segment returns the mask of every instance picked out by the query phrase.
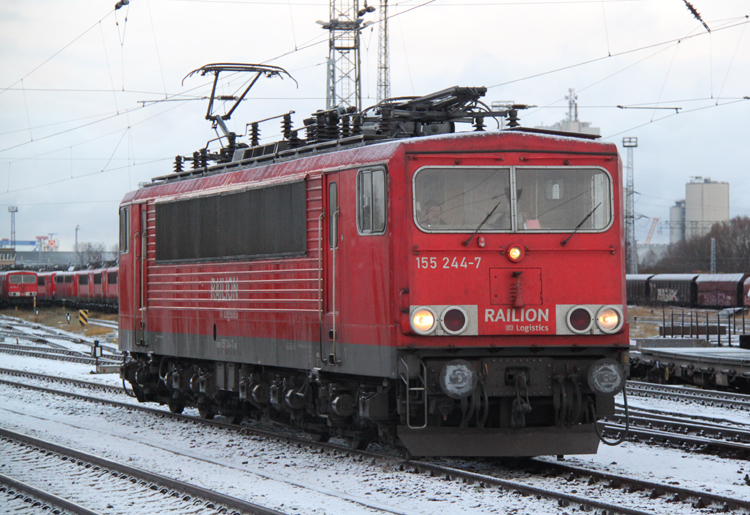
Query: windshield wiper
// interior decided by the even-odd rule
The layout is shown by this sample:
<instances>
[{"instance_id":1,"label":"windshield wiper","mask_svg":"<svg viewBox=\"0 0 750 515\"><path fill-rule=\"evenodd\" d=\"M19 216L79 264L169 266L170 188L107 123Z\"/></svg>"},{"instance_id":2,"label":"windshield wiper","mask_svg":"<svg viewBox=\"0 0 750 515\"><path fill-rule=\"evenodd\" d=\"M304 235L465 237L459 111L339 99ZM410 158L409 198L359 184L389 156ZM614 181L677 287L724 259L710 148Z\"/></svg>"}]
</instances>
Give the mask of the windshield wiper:
<instances>
[{"instance_id":1,"label":"windshield wiper","mask_svg":"<svg viewBox=\"0 0 750 515\"><path fill-rule=\"evenodd\" d=\"M560 243L564 247L568 242L576 233L581 227L593 214L596 210L601 204L601 202L591 210L576 227L569 237Z\"/></svg>"},{"instance_id":2,"label":"windshield wiper","mask_svg":"<svg viewBox=\"0 0 750 515\"><path fill-rule=\"evenodd\" d=\"M503 201L502 197L498 202L486 216L477 228L467 240L463 242L463 246L467 246L476 234L480 231L483 226L489 219L494 213L499 206Z\"/></svg>"}]
</instances>

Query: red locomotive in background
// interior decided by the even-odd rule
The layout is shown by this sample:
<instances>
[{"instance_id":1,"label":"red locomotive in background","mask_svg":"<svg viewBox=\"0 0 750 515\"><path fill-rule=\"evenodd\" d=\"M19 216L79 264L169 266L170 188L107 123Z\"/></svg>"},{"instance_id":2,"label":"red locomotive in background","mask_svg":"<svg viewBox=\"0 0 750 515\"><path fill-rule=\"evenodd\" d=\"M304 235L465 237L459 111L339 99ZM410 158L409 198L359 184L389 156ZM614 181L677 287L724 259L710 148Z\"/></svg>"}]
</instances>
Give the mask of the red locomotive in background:
<instances>
[{"instance_id":1,"label":"red locomotive in background","mask_svg":"<svg viewBox=\"0 0 750 515\"><path fill-rule=\"evenodd\" d=\"M6 271L0 272L0 304L5 306L14 305L29 305L33 304L38 293L37 278L36 273L31 271L14 270L16 271Z\"/></svg>"},{"instance_id":2,"label":"red locomotive in background","mask_svg":"<svg viewBox=\"0 0 750 515\"><path fill-rule=\"evenodd\" d=\"M38 303L45 305L59 305L84 309L117 312L118 308L118 267L112 267L71 271L50 271L38 272Z\"/></svg>"},{"instance_id":3,"label":"red locomotive in background","mask_svg":"<svg viewBox=\"0 0 750 515\"><path fill-rule=\"evenodd\" d=\"M195 153L192 169L155 179L152 183L126 195L120 207L120 348L130 354L122 372L140 401L165 403L176 413L191 405L208 419L219 413L236 419L251 415L301 428L317 437L342 436L354 447L376 441L404 448L413 455L500 456L595 453L599 444L595 421L614 412L614 396L624 385L628 346L625 306L621 163L615 145L580 136L519 128L484 132L484 119L507 114L514 123L515 109L490 113L478 100L484 88L453 88L429 96L380 104L374 114L326 111L306 120L307 136L303 141L285 120L285 140L268 145L237 146L233 133L221 154ZM455 133L456 122L473 122L475 132Z\"/></svg>"}]
</instances>

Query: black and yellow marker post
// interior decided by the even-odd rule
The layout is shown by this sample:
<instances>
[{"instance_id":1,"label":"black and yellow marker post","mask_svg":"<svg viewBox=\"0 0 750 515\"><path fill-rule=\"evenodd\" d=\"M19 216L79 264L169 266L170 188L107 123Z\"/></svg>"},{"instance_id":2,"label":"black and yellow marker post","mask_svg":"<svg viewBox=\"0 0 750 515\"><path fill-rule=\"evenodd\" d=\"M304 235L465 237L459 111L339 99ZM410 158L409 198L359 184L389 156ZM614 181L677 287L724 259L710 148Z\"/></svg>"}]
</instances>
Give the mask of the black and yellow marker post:
<instances>
[{"instance_id":1,"label":"black and yellow marker post","mask_svg":"<svg viewBox=\"0 0 750 515\"><path fill-rule=\"evenodd\" d=\"M79 310L79 324L83 326L84 326L88 325L88 321L89 311L87 310Z\"/></svg>"}]
</instances>

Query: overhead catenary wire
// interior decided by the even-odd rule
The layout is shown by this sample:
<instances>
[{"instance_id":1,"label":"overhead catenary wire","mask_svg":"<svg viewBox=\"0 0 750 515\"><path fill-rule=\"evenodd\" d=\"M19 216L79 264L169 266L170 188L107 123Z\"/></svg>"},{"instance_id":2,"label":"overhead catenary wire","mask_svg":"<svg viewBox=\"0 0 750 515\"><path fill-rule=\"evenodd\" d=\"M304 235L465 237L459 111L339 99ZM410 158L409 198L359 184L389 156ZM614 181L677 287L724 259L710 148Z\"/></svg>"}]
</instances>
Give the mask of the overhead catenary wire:
<instances>
[{"instance_id":1,"label":"overhead catenary wire","mask_svg":"<svg viewBox=\"0 0 750 515\"><path fill-rule=\"evenodd\" d=\"M531 3L544 4L551 4L574 3L594 3L592 2L533 2ZM520 2L494 2L493 5L511 5L515 4L518 5L523 4ZM432 3L433 2L427 2L416 6L413 6L410 10ZM132 130L127 137L132 138ZM603 0L595 0L600 3L603 3ZM409 11L405 11L397 14L402 14ZM303 50L301 49L295 49L295 51ZM177 95L184 95L184 93L181 93ZM617 106L607 106L612 108ZM449 4L442 3L440 4L447 5ZM403 5L407 4L402 2L402 6ZM166 90L164 95L168 96L170 95L166 95ZM321 41L322 43L326 41ZM130 127L130 124L127 125Z\"/></svg>"},{"instance_id":2,"label":"overhead catenary wire","mask_svg":"<svg viewBox=\"0 0 750 515\"><path fill-rule=\"evenodd\" d=\"M673 55L668 68L660 91L657 100L656 105L654 108L654 112L652 115L652 122L656 114L656 110L659 104L670 74L679 48L680 41L676 44Z\"/></svg>"},{"instance_id":3,"label":"overhead catenary wire","mask_svg":"<svg viewBox=\"0 0 750 515\"><path fill-rule=\"evenodd\" d=\"M99 27L102 41L102 45L104 53L107 66L108 73L112 89L112 93L115 105L115 110L119 115L119 107L117 101L117 96L115 92L114 81L112 76L112 72L108 54L106 47L106 43L103 29L100 22Z\"/></svg>"},{"instance_id":4,"label":"overhead catenary wire","mask_svg":"<svg viewBox=\"0 0 750 515\"><path fill-rule=\"evenodd\" d=\"M654 57L671 48L668 46L653 53L621 69L582 88L577 88L578 93L585 91L596 85L597 85L619 74L644 62ZM528 112L530 116L544 109L559 107L559 108L568 109L568 106L555 106L553 105L566 99L562 97L549 104ZM613 107L611 106L602 106L605 107Z\"/></svg>"},{"instance_id":5,"label":"overhead catenary wire","mask_svg":"<svg viewBox=\"0 0 750 515\"><path fill-rule=\"evenodd\" d=\"M750 101L750 95L749 97L745 97L722 104L713 104L706 106L697 107L692 109L683 110L678 113L673 113L660 118L643 123L618 132L613 134L601 137L604 139L609 139L629 132L634 130L675 116L678 114L684 114L692 112L726 106L741 102Z\"/></svg>"},{"instance_id":6,"label":"overhead catenary wire","mask_svg":"<svg viewBox=\"0 0 750 515\"><path fill-rule=\"evenodd\" d=\"M94 28L102 21L114 13L114 8L102 18L95 23L51 56L9 86L5 88L0 89L0 96L11 87L19 83L31 75L46 64L73 44Z\"/></svg>"},{"instance_id":7,"label":"overhead catenary wire","mask_svg":"<svg viewBox=\"0 0 750 515\"><path fill-rule=\"evenodd\" d=\"M723 91L725 86L731 70L738 50L742 41L747 26L743 26L742 32L739 37L733 54L721 87L717 96L720 97Z\"/></svg>"},{"instance_id":8,"label":"overhead catenary wire","mask_svg":"<svg viewBox=\"0 0 750 515\"><path fill-rule=\"evenodd\" d=\"M642 46L637 48L622 51L609 55L595 58L569 65L515 79L489 86L486 88L490 89L499 87L552 74L601 61L604 60L658 47L672 43L676 43L681 40L685 40L703 36L710 33L693 34L679 38L675 38L661 42ZM712 33L746 25L750 23L750 19L745 19L745 21L729 25L713 30Z\"/></svg>"},{"instance_id":9,"label":"overhead catenary wire","mask_svg":"<svg viewBox=\"0 0 750 515\"><path fill-rule=\"evenodd\" d=\"M98 175L104 173L108 173L128 168L131 165L126 165L119 167L112 168L105 170L99 170L75 176L71 178L66 178L26 187L7 191L6 190L5 194L31 190L62 183L73 180L90 177L94 175ZM167 161L171 161L173 157L166 157L145 162L133 166L142 166L155 163Z\"/></svg>"},{"instance_id":10,"label":"overhead catenary wire","mask_svg":"<svg viewBox=\"0 0 750 515\"><path fill-rule=\"evenodd\" d=\"M33 142L33 134L31 129L31 125L29 112L25 89L23 89L23 80L22 78L21 82L23 94L24 104L26 114L27 122L27 128L28 126L30 140Z\"/></svg>"},{"instance_id":11,"label":"overhead catenary wire","mask_svg":"<svg viewBox=\"0 0 750 515\"><path fill-rule=\"evenodd\" d=\"M71 177L36 185L30 187L13 190L8 189L5 193L13 193L52 185L67 181L101 173L106 170L100 170L86 174L75 176L72 175L72 167L71 170ZM105 134L97 136L86 141L77 144L76 146L80 145L118 133L122 130L121 129ZM170 161L172 157L158 158L148 161L131 165L138 166L164 161ZM164 113L162 112L133 124L134 125L144 123L149 120ZM130 164L120 167L107 169L106 172L129 168ZM185 104L180 104L165 110L168 111L178 108ZM45 154L58 152L63 149L57 149L51 151L45 152ZM13 162L9 162L9 174L8 181L10 185L10 164Z\"/></svg>"},{"instance_id":12,"label":"overhead catenary wire","mask_svg":"<svg viewBox=\"0 0 750 515\"><path fill-rule=\"evenodd\" d=\"M167 96L167 92L166 83L165 79L162 65L158 45L157 36L150 5L150 0L146 0L147 9L149 14L149 18L151 26L157 60L159 65L160 72L164 90L165 97Z\"/></svg>"}]
</instances>

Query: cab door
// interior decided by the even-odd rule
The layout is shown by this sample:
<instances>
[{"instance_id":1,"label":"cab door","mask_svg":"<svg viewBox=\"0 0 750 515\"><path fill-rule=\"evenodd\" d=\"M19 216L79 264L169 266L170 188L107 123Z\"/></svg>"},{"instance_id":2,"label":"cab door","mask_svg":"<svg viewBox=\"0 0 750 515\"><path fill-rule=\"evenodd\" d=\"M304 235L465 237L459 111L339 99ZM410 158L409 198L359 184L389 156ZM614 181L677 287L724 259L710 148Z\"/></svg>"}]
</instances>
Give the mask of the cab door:
<instances>
[{"instance_id":1,"label":"cab door","mask_svg":"<svg viewBox=\"0 0 750 515\"><path fill-rule=\"evenodd\" d=\"M342 316L342 285L344 278L342 274L342 262L343 238L341 230L342 214L341 207L342 173L333 173L324 175L324 180L326 196L324 222L324 239L322 246L324 257L324 305L323 309L324 313L321 333L320 360L330 365L341 364L342 360L337 344L340 340L340 328Z\"/></svg>"},{"instance_id":2,"label":"cab door","mask_svg":"<svg viewBox=\"0 0 750 515\"><path fill-rule=\"evenodd\" d=\"M132 222L135 229L132 234L132 245L134 250L133 283L133 303L135 346L141 346L147 345L146 338L147 318L147 281L148 273L147 269L148 259L148 221L147 217L148 209L148 204L135 204L131 207L133 211Z\"/></svg>"}]
</instances>

